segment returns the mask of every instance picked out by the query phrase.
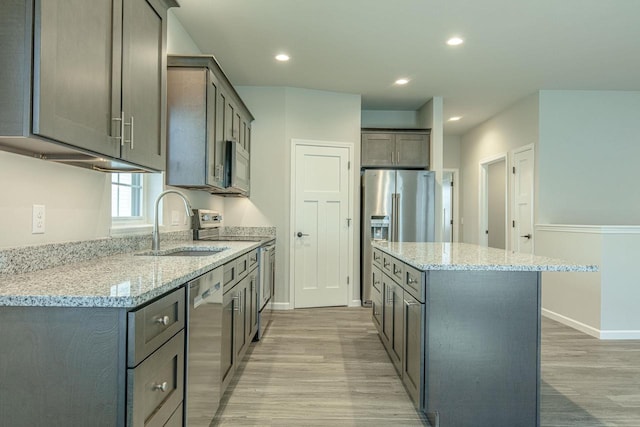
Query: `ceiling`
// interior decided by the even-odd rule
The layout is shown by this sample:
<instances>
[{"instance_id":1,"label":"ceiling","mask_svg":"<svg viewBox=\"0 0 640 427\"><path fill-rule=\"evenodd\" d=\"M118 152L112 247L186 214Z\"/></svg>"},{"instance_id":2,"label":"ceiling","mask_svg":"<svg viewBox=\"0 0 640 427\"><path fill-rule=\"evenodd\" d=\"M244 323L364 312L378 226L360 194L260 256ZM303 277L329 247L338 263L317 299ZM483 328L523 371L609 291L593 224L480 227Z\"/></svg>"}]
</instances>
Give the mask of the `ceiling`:
<instances>
[{"instance_id":1,"label":"ceiling","mask_svg":"<svg viewBox=\"0 0 640 427\"><path fill-rule=\"evenodd\" d=\"M180 0L181 7L173 11L203 53L213 53L234 85L285 86L361 94L363 110L416 110L435 95L444 98L444 117L463 116L459 122L445 122L445 134L462 134L521 98L542 89L593 90L640 90L640 0L257 0ZM464 44L451 48L445 41L453 36L463 37ZM274 55L285 51L292 59L286 63L276 62ZM406 86L394 85L395 80L402 77L411 79Z\"/></svg>"}]
</instances>

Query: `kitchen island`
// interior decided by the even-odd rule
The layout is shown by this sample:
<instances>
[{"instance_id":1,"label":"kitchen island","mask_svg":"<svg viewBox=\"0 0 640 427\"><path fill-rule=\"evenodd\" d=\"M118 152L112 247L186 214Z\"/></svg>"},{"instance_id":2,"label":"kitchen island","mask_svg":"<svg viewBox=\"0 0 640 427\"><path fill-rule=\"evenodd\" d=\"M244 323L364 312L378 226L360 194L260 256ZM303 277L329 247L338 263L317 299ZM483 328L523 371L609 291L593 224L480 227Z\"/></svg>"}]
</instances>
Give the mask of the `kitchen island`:
<instances>
[{"instance_id":1,"label":"kitchen island","mask_svg":"<svg viewBox=\"0 0 640 427\"><path fill-rule=\"evenodd\" d=\"M441 427L488 426L540 426L540 351L541 271L597 271L597 266L573 264L565 261L466 244L443 243L374 242L373 261L373 320L388 353L415 404L425 412L432 425Z\"/></svg>"}]
</instances>

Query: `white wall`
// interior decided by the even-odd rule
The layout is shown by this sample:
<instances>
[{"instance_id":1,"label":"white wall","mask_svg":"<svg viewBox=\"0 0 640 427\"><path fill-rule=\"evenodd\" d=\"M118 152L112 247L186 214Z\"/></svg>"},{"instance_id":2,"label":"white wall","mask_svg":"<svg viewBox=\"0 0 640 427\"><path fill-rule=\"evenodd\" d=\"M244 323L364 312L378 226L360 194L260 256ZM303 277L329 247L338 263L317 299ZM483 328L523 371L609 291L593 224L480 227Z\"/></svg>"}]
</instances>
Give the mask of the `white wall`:
<instances>
[{"instance_id":1,"label":"white wall","mask_svg":"<svg viewBox=\"0 0 640 427\"><path fill-rule=\"evenodd\" d=\"M418 111L408 111L404 110L400 111L388 110L361 110L361 124L363 128L419 128L418 117Z\"/></svg>"},{"instance_id":2,"label":"white wall","mask_svg":"<svg viewBox=\"0 0 640 427\"><path fill-rule=\"evenodd\" d=\"M282 307L287 307L290 301L289 288L290 254L289 249L290 233L290 192L291 180L290 173L291 139L300 139L351 142L355 145L354 159L357 163L352 169L354 173L354 207L358 208L359 192L360 122L360 96L355 95L295 88L243 86L236 88L246 104L256 118L252 130L252 184L250 200L225 199L225 225L240 225L244 219L253 225L275 225L277 229L277 277L275 301ZM358 224L354 224L354 274L352 299L359 300L359 267ZM359 211L354 216L359 219Z\"/></svg>"},{"instance_id":3,"label":"white wall","mask_svg":"<svg viewBox=\"0 0 640 427\"><path fill-rule=\"evenodd\" d=\"M479 184L480 164L482 160L501 153L507 153L516 148L529 144L537 144L538 136L538 97L537 92L519 101L492 118L463 135L461 139L460 152L461 184L461 218L463 222L460 233L463 242L472 243L478 243L479 217ZM510 219L510 213L506 216ZM507 241L511 241L510 235Z\"/></svg>"},{"instance_id":4,"label":"white wall","mask_svg":"<svg viewBox=\"0 0 640 427\"><path fill-rule=\"evenodd\" d=\"M546 223L626 225L640 224L640 186L636 185L640 180L640 169L637 164L640 157L640 142L638 127L640 120L640 92L602 91L540 91L540 139L537 154L539 173L539 196L538 200L539 222Z\"/></svg>"},{"instance_id":5,"label":"white wall","mask_svg":"<svg viewBox=\"0 0 640 427\"><path fill-rule=\"evenodd\" d=\"M111 223L110 209L111 203L110 175L66 165L53 163L5 152L0 152L0 247L8 247L91 239L108 236ZM32 234L32 204L45 204L45 234Z\"/></svg>"},{"instance_id":6,"label":"white wall","mask_svg":"<svg viewBox=\"0 0 640 427\"><path fill-rule=\"evenodd\" d=\"M457 135L444 135L443 144L443 167L446 169L459 169L460 167L461 136Z\"/></svg>"}]
</instances>

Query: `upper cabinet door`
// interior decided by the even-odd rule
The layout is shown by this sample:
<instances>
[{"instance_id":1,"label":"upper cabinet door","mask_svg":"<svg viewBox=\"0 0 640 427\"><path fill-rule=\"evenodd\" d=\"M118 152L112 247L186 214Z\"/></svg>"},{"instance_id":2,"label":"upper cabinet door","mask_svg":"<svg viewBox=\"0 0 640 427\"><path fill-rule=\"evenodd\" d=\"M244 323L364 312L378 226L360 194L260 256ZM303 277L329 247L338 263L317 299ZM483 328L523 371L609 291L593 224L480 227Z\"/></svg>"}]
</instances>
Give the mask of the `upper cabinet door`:
<instances>
[{"instance_id":1,"label":"upper cabinet door","mask_svg":"<svg viewBox=\"0 0 640 427\"><path fill-rule=\"evenodd\" d=\"M401 167L416 167L427 168L429 164L429 134L424 134L398 133L395 137L396 144L395 145L396 149L395 160L396 166Z\"/></svg>"},{"instance_id":2,"label":"upper cabinet door","mask_svg":"<svg viewBox=\"0 0 640 427\"><path fill-rule=\"evenodd\" d=\"M206 159L207 157L206 168L207 184L213 186L222 187L223 181L222 170L221 165L225 164L222 158L222 152L216 148L217 130L218 125L217 121L218 99L220 92L220 86L218 80L211 70L207 70L208 77L206 95L207 99L206 108L206 141Z\"/></svg>"},{"instance_id":3,"label":"upper cabinet door","mask_svg":"<svg viewBox=\"0 0 640 427\"><path fill-rule=\"evenodd\" d=\"M378 133L363 133L361 139L362 143L361 152L361 167L389 166L394 164L395 156L395 148L394 135L392 134Z\"/></svg>"},{"instance_id":4,"label":"upper cabinet door","mask_svg":"<svg viewBox=\"0 0 640 427\"><path fill-rule=\"evenodd\" d=\"M112 93L120 93L120 88L113 73L118 71L114 63L119 65L121 9L111 0L36 0L34 36L34 70L33 133L42 136L113 157L118 157L120 153L120 144L117 138L119 125L112 120L120 115L113 115L113 104Z\"/></svg>"},{"instance_id":5,"label":"upper cabinet door","mask_svg":"<svg viewBox=\"0 0 640 427\"><path fill-rule=\"evenodd\" d=\"M131 162L160 170L165 169L165 127L164 123L166 99L165 77L166 73L166 10L158 0L123 0L123 34L122 43L123 47L122 64L122 110L124 114L124 139L122 158Z\"/></svg>"}]
</instances>

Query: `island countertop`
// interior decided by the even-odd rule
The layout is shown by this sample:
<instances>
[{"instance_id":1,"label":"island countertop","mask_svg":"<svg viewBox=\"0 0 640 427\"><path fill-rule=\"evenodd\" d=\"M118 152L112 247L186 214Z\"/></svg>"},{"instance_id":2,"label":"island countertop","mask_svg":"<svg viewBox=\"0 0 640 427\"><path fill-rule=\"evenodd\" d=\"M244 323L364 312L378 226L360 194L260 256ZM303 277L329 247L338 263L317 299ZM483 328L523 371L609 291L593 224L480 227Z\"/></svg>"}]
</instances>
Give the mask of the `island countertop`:
<instances>
[{"instance_id":1,"label":"island countertop","mask_svg":"<svg viewBox=\"0 0 640 427\"><path fill-rule=\"evenodd\" d=\"M182 242L178 244L163 244L161 253L184 247L200 250L213 249L223 249L219 252L205 256L162 256L140 255L151 251L145 251L108 256L27 273L15 274L0 274L0 306L105 307L121 307L130 308L138 306L170 291L224 263L260 246L262 242L230 241L217 242Z\"/></svg>"},{"instance_id":2,"label":"island countertop","mask_svg":"<svg viewBox=\"0 0 640 427\"><path fill-rule=\"evenodd\" d=\"M372 246L384 252L421 270L482 271L527 271L550 272L593 272L598 271L598 265L583 265L557 259L496 249L472 244L460 243L401 242L374 241Z\"/></svg>"}]
</instances>

